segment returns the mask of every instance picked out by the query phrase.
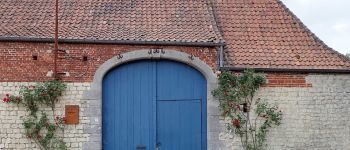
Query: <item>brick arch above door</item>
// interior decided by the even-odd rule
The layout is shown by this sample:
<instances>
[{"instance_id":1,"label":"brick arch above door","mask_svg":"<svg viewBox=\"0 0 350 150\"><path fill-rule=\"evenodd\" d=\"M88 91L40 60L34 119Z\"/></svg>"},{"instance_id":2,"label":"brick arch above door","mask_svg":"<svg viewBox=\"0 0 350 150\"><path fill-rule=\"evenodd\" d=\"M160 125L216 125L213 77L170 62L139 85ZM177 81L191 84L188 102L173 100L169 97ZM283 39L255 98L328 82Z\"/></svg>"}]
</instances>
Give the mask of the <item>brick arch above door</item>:
<instances>
[{"instance_id":1,"label":"brick arch above door","mask_svg":"<svg viewBox=\"0 0 350 150\"><path fill-rule=\"evenodd\" d=\"M154 50L156 49L143 49L130 52L115 56L105 62L99 67L95 73L94 77L90 90L84 93L83 98L88 101L88 105L87 109L83 113L89 118L90 122L84 125L84 132L89 135L89 141L83 145L83 149L102 149L102 85L103 79L107 72L112 69L119 65L133 61L137 60L154 59L164 59L176 61L181 62L193 67L203 74L207 81L207 127L208 149L216 149L221 147L219 146L225 146L224 141L219 141L219 134L225 131L225 129L219 122L219 115L218 101L214 99L211 93L217 86L217 79L214 72L210 66L198 58L197 57L193 57L189 54L170 49ZM220 148L224 150L224 147Z\"/></svg>"}]
</instances>

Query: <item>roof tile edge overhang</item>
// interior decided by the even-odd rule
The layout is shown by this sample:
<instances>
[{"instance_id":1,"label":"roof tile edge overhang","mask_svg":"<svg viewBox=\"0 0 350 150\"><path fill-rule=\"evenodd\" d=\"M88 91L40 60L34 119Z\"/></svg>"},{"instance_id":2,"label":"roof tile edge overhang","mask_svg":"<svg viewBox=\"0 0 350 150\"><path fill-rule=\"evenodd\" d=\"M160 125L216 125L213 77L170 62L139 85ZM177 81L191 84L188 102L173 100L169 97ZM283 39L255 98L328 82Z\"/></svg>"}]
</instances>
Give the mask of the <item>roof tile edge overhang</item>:
<instances>
[{"instance_id":1,"label":"roof tile edge overhang","mask_svg":"<svg viewBox=\"0 0 350 150\"><path fill-rule=\"evenodd\" d=\"M166 41L162 41L158 40L154 41L133 40L114 40L94 39L76 39L60 38L59 41L61 43L82 44L107 44L128 45L148 45L169 46L187 46L208 47L213 47L222 46L225 44L222 42L207 42L197 41L199 42L193 41L172 41L170 40ZM14 37L0 36L0 42L37 42L48 43L52 43L54 42L54 38L49 38L43 37L45 38L37 37Z\"/></svg>"}]
</instances>

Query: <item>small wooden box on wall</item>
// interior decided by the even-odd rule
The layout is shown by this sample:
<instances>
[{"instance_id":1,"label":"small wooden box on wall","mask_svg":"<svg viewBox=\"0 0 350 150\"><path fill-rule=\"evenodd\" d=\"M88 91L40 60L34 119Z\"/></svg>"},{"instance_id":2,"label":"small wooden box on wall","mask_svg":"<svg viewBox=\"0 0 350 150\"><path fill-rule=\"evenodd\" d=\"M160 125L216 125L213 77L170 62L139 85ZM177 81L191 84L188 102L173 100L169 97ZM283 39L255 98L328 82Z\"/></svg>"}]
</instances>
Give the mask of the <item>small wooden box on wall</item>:
<instances>
[{"instance_id":1,"label":"small wooden box on wall","mask_svg":"<svg viewBox=\"0 0 350 150\"><path fill-rule=\"evenodd\" d=\"M67 125L71 124L71 125L75 124L79 124L79 106L77 105L66 105L65 108L65 115L66 119L65 124L69 124Z\"/></svg>"}]
</instances>

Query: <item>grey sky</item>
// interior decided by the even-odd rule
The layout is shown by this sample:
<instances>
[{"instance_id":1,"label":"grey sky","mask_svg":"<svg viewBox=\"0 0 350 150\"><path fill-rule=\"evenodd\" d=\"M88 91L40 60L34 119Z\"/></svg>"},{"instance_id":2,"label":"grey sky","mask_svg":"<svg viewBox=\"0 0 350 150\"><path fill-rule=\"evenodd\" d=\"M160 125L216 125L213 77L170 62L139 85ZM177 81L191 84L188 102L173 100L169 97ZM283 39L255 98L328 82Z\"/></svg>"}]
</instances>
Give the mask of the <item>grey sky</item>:
<instances>
[{"instance_id":1,"label":"grey sky","mask_svg":"<svg viewBox=\"0 0 350 150\"><path fill-rule=\"evenodd\" d=\"M350 0L281 0L293 13L299 17L305 25L323 41L329 46L341 53L350 53Z\"/></svg>"}]
</instances>

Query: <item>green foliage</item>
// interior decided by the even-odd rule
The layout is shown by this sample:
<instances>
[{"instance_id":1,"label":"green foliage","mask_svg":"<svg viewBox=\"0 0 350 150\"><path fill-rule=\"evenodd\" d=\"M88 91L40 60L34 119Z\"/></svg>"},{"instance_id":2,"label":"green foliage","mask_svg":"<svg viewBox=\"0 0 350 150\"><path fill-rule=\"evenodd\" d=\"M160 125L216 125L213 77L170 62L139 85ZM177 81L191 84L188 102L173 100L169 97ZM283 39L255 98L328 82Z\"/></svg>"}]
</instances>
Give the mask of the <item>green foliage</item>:
<instances>
[{"instance_id":1,"label":"green foliage","mask_svg":"<svg viewBox=\"0 0 350 150\"><path fill-rule=\"evenodd\" d=\"M346 57L350 58L350 53L348 53L347 52Z\"/></svg>"},{"instance_id":2,"label":"green foliage","mask_svg":"<svg viewBox=\"0 0 350 150\"><path fill-rule=\"evenodd\" d=\"M17 106L24 106L29 113L29 115L22 117L23 121L23 125L25 130L25 134L28 138L33 140L41 149L46 150L56 149L65 150L66 148L65 142L60 138L57 135L58 132L64 132L64 124L65 118L61 116L55 116L55 104L58 100L58 97L62 95L62 92L66 89L66 85L57 80L54 80L46 82L37 84L36 86L22 87L19 93L19 96L17 96L6 94L6 96L3 100L4 102L9 103L17 104ZM42 106L47 107L51 107L52 115L51 120L45 112L41 111L38 115L39 108ZM52 120L55 123L51 123Z\"/></svg>"},{"instance_id":3,"label":"green foliage","mask_svg":"<svg viewBox=\"0 0 350 150\"><path fill-rule=\"evenodd\" d=\"M226 71L221 74L218 74L219 78L219 87L213 91L213 95L218 98L220 102L219 106L223 117L228 120L227 127L229 130L233 130L235 134L239 136L241 140L243 148L246 150L261 150L265 148L264 144L267 138L267 134L270 128L281 124L282 116L282 112L278 111L278 107L270 104L266 102L260 102L260 99L254 101L254 96L255 92L259 89L261 85L267 83L264 75L255 73L253 70L246 70L241 74L236 74L236 75ZM251 118L251 112L255 113L255 118ZM256 111L249 111L253 109Z\"/></svg>"}]
</instances>

